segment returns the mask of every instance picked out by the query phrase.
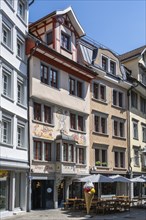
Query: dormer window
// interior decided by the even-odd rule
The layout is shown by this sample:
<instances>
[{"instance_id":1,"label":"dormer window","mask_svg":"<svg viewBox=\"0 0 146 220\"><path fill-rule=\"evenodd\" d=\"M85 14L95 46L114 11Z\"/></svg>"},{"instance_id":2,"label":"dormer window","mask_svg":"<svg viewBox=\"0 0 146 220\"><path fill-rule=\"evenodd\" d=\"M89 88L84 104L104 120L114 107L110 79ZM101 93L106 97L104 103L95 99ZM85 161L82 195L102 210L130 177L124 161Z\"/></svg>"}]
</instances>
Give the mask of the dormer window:
<instances>
[{"instance_id":1,"label":"dormer window","mask_svg":"<svg viewBox=\"0 0 146 220\"><path fill-rule=\"evenodd\" d=\"M112 61L110 61L110 73L114 75L116 75L116 63Z\"/></svg>"},{"instance_id":2,"label":"dormer window","mask_svg":"<svg viewBox=\"0 0 146 220\"><path fill-rule=\"evenodd\" d=\"M61 34L61 47L65 49L66 50L70 51L71 49L70 40L70 36L63 32Z\"/></svg>"},{"instance_id":3,"label":"dormer window","mask_svg":"<svg viewBox=\"0 0 146 220\"><path fill-rule=\"evenodd\" d=\"M104 71L107 71L108 69L108 59L104 57L102 57L102 67Z\"/></svg>"}]
</instances>

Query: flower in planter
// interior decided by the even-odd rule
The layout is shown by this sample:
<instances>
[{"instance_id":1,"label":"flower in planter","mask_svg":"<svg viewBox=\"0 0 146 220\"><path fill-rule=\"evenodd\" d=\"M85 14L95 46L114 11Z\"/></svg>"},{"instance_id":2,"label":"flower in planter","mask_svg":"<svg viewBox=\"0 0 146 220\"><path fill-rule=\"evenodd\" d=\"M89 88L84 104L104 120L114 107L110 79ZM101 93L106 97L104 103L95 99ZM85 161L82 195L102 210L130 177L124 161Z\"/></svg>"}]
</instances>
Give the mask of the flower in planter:
<instances>
[{"instance_id":1,"label":"flower in planter","mask_svg":"<svg viewBox=\"0 0 146 220\"><path fill-rule=\"evenodd\" d=\"M97 166L101 166L101 162L100 161L96 161L95 165Z\"/></svg>"},{"instance_id":2,"label":"flower in planter","mask_svg":"<svg viewBox=\"0 0 146 220\"><path fill-rule=\"evenodd\" d=\"M102 166L107 166L107 164L108 163L104 162L103 161Z\"/></svg>"}]
</instances>

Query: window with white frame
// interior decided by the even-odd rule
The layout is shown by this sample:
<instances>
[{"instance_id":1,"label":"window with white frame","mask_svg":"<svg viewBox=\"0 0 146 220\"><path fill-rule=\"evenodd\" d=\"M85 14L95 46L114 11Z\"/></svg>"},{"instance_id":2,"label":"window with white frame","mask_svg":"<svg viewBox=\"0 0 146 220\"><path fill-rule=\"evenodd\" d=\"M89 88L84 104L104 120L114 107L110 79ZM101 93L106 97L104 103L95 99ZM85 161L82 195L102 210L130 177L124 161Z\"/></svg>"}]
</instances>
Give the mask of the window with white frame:
<instances>
[{"instance_id":1,"label":"window with white frame","mask_svg":"<svg viewBox=\"0 0 146 220\"><path fill-rule=\"evenodd\" d=\"M131 91L131 107L136 108L137 110L138 106L138 97L137 93L136 93L133 91Z\"/></svg>"},{"instance_id":2,"label":"window with white frame","mask_svg":"<svg viewBox=\"0 0 146 220\"><path fill-rule=\"evenodd\" d=\"M33 144L33 158L34 160L47 161L51 161L52 159L52 144L51 142L36 140L38 139L34 139Z\"/></svg>"},{"instance_id":3,"label":"window with white frame","mask_svg":"<svg viewBox=\"0 0 146 220\"><path fill-rule=\"evenodd\" d=\"M2 40L3 44L7 46L8 48L12 49L12 24L4 17L3 16L2 25Z\"/></svg>"},{"instance_id":4,"label":"window with white frame","mask_svg":"<svg viewBox=\"0 0 146 220\"><path fill-rule=\"evenodd\" d=\"M6 97L12 98L12 95L11 86L12 88L11 83L11 76L12 70L11 70L8 68L3 66L2 69L2 77L3 91L3 95L8 96Z\"/></svg>"},{"instance_id":5,"label":"window with white frame","mask_svg":"<svg viewBox=\"0 0 146 220\"><path fill-rule=\"evenodd\" d=\"M125 137L125 120L123 119L117 118L113 118L113 136L123 138Z\"/></svg>"},{"instance_id":6,"label":"window with white frame","mask_svg":"<svg viewBox=\"0 0 146 220\"><path fill-rule=\"evenodd\" d=\"M124 150L116 148L115 148L113 152L114 152L114 157L115 167L118 168L125 168L125 150L123 149Z\"/></svg>"},{"instance_id":7,"label":"window with white frame","mask_svg":"<svg viewBox=\"0 0 146 220\"><path fill-rule=\"evenodd\" d=\"M110 72L112 75L116 75L116 63L115 62L110 60Z\"/></svg>"},{"instance_id":8,"label":"window with white frame","mask_svg":"<svg viewBox=\"0 0 146 220\"><path fill-rule=\"evenodd\" d=\"M26 11L25 13L26 5L26 3L22 0L18 0L18 4L17 8L18 6L17 12L20 17L24 20L26 19L26 14L25 16Z\"/></svg>"},{"instance_id":9,"label":"window with white frame","mask_svg":"<svg viewBox=\"0 0 146 220\"><path fill-rule=\"evenodd\" d=\"M134 139L138 139L138 121L133 121L133 137Z\"/></svg>"},{"instance_id":10,"label":"window with white frame","mask_svg":"<svg viewBox=\"0 0 146 220\"><path fill-rule=\"evenodd\" d=\"M24 123L20 121L18 121L17 126L17 146L21 148L26 148L25 144L26 146L26 140L24 139L26 139L25 135L26 131L26 127L25 123Z\"/></svg>"},{"instance_id":11,"label":"window with white frame","mask_svg":"<svg viewBox=\"0 0 146 220\"><path fill-rule=\"evenodd\" d=\"M76 148L76 160L77 164L85 164L86 162L86 148L84 147L80 147L82 146Z\"/></svg>"},{"instance_id":12,"label":"window with white frame","mask_svg":"<svg viewBox=\"0 0 146 220\"><path fill-rule=\"evenodd\" d=\"M106 86L102 84L94 82L93 85L93 97L98 100L103 101L105 102L106 100Z\"/></svg>"},{"instance_id":13,"label":"window with white frame","mask_svg":"<svg viewBox=\"0 0 146 220\"><path fill-rule=\"evenodd\" d=\"M69 77L69 94L74 95L80 98L84 98L83 95L83 89L84 85L82 81L79 80L72 77Z\"/></svg>"},{"instance_id":14,"label":"window with white frame","mask_svg":"<svg viewBox=\"0 0 146 220\"><path fill-rule=\"evenodd\" d=\"M140 109L143 114L146 114L146 99L145 99L142 97L140 97Z\"/></svg>"},{"instance_id":15,"label":"window with white frame","mask_svg":"<svg viewBox=\"0 0 146 220\"><path fill-rule=\"evenodd\" d=\"M67 143L63 143L63 161L70 162L74 162L74 145L72 144Z\"/></svg>"},{"instance_id":16,"label":"window with white frame","mask_svg":"<svg viewBox=\"0 0 146 220\"><path fill-rule=\"evenodd\" d=\"M72 129L80 131L85 131L86 130L85 127L85 117L81 115L80 115L77 113L70 113L70 129Z\"/></svg>"},{"instance_id":17,"label":"window with white frame","mask_svg":"<svg viewBox=\"0 0 146 220\"><path fill-rule=\"evenodd\" d=\"M104 114L100 112L96 112L95 114L94 112L94 131L99 133L106 134L107 134L107 121L108 115L106 114Z\"/></svg>"},{"instance_id":18,"label":"window with white frame","mask_svg":"<svg viewBox=\"0 0 146 220\"><path fill-rule=\"evenodd\" d=\"M140 166L140 161L139 148L134 147L133 151L134 149L134 157L133 158L134 166Z\"/></svg>"},{"instance_id":19,"label":"window with white frame","mask_svg":"<svg viewBox=\"0 0 146 220\"><path fill-rule=\"evenodd\" d=\"M17 103L23 105L25 105L26 102L25 97L26 99L25 88L25 81L22 77L18 76L17 79Z\"/></svg>"},{"instance_id":20,"label":"window with white frame","mask_svg":"<svg viewBox=\"0 0 146 220\"><path fill-rule=\"evenodd\" d=\"M107 72L108 70L108 59L106 57L102 56L102 69Z\"/></svg>"},{"instance_id":21,"label":"window with white frame","mask_svg":"<svg viewBox=\"0 0 146 220\"><path fill-rule=\"evenodd\" d=\"M24 52L25 54L24 47L24 39L20 37L19 33L17 36L17 56L22 59L24 60Z\"/></svg>"},{"instance_id":22,"label":"window with white frame","mask_svg":"<svg viewBox=\"0 0 146 220\"><path fill-rule=\"evenodd\" d=\"M2 133L2 139L1 137L2 142L8 144L12 144L12 117L8 116L9 115L2 114L2 127L1 125L2 130L1 135Z\"/></svg>"},{"instance_id":23,"label":"window with white frame","mask_svg":"<svg viewBox=\"0 0 146 220\"><path fill-rule=\"evenodd\" d=\"M124 94L122 92L115 90L113 90L113 105L119 107L121 107L121 109L124 105Z\"/></svg>"},{"instance_id":24,"label":"window with white frame","mask_svg":"<svg viewBox=\"0 0 146 220\"><path fill-rule=\"evenodd\" d=\"M98 144L95 148L95 166L101 166L105 167L103 166L107 167L108 163L107 158L107 154L108 148L104 145L99 145L98 147Z\"/></svg>"},{"instance_id":25,"label":"window with white frame","mask_svg":"<svg viewBox=\"0 0 146 220\"><path fill-rule=\"evenodd\" d=\"M146 143L146 125L142 124L142 141Z\"/></svg>"}]
</instances>

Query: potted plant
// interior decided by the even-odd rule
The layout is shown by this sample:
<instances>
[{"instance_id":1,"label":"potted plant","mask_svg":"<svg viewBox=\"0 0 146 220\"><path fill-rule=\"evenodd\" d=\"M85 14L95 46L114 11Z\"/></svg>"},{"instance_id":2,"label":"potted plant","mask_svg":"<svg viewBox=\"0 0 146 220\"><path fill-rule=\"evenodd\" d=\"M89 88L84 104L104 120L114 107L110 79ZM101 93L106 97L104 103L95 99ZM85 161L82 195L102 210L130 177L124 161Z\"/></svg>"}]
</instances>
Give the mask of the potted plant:
<instances>
[{"instance_id":1,"label":"potted plant","mask_svg":"<svg viewBox=\"0 0 146 220\"><path fill-rule=\"evenodd\" d=\"M101 166L101 162L100 161L96 161L95 164L97 166Z\"/></svg>"},{"instance_id":2,"label":"potted plant","mask_svg":"<svg viewBox=\"0 0 146 220\"><path fill-rule=\"evenodd\" d=\"M103 162L102 165L103 166L107 166L107 162Z\"/></svg>"}]
</instances>

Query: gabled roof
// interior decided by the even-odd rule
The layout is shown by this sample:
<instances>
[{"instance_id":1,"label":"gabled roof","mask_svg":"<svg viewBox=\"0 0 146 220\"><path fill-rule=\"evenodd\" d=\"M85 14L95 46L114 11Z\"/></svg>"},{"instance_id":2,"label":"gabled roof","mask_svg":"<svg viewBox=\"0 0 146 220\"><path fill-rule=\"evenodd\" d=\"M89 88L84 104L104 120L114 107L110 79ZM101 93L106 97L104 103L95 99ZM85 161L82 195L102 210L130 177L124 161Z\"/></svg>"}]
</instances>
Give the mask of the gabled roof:
<instances>
[{"instance_id":1,"label":"gabled roof","mask_svg":"<svg viewBox=\"0 0 146 220\"><path fill-rule=\"evenodd\" d=\"M65 9L66 10L61 10L55 11L47 15L33 23L30 24L29 27L30 28L35 26L38 25L38 24L43 22L48 19L48 18L57 16L61 15L68 14L68 16L74 27L80 37L85 35L85 33L83 29L77 19L77 18L74 13L71 7L71 6Z\"/></svg>"},{"instance_id":2,"label":"gabled roof","mask_svg":"<svg viewBox=\"0 0 146 220\"><path fill-rule=\"evenodd\" d=\"M121 55L119 55L119 57L120 61L124 61L128 59L136 57L140 55L141 55L141 54L146 47L146 45L145 45L143 46L142 46L138 48L131 51L125 53Z\"/></svg>"}]
</instances>

